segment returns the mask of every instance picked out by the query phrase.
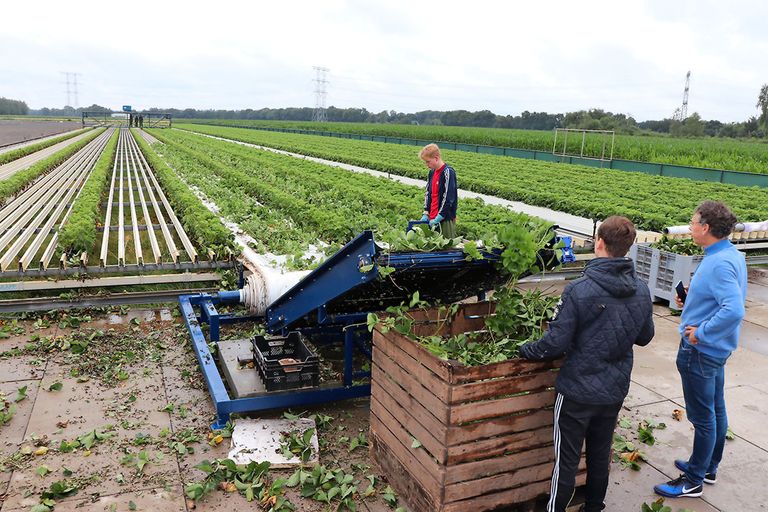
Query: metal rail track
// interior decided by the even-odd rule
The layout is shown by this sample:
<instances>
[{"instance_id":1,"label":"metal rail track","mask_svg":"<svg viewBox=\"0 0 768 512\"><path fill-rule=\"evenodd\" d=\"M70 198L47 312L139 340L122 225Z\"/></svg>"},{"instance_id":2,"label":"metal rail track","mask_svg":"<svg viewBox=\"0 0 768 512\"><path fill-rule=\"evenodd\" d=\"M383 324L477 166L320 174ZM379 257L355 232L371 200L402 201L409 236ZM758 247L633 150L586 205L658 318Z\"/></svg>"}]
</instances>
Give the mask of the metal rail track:
<instances>
[{"instance_id":1,"label":"metal rail track","mask_svg":"<svg viewBox=\"0 0 768 512\"><path fill-rule=\"evenodd\" d=\"M66 221L83 185L92 171L98 158L112 135L112 131L105 131L59 166L35 181L27 189L5 205L0 211L0 263L0 271L4 272L10 269L26 270L35 262L43 269L47 268L57 247L58 231L55 226L61 227ZM46 248L40 253L41 247L47 242Z\"/></svg>"},{"instance_id":2,"label":"metal rail track","mask_svg":"<svg viewBox=\"0 0 768 512\"><path fill-rule=\"evenodd\" d=\"M139 148L130 129L121 128L116 155L113 167L103 226L102 241L99 253L99 264L104 267L114 264L120 266L152 264L162 264L164 257L177 265L181 260L182 252L180 245L187 257L185 261L198 262L198 254L178 219L153 172Z\"/></svg>"},{"instance_id":3,"label":"metal rail track","mask_svg":"<svg viewBox=\"0 0 768 512\"><path fill-rule=\"evenodd\" d=\"M128 292L103 295L85 296L71 299L53 298L48 297L10 300L0 300L0 313L11 313L45 311L64 309L98 307L121 305L154 304L161 303L177 303L180 295L218 291L217 288L196 288L194 289L181 289L147 292Z\"/></svg>"}]
</instances>

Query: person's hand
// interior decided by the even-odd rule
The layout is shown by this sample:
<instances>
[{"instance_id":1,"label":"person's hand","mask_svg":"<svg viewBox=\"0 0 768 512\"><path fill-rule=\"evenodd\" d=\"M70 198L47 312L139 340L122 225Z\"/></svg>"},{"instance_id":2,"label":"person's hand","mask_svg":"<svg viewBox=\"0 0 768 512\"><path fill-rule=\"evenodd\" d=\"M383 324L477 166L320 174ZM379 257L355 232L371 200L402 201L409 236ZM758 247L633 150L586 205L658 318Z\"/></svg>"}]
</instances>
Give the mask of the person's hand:
<instances>
[{"instance_id":1,"label":"person's hand","mask_svg":"<svg viewBox=\"0 0 768 512\"><path fill-rule=\"evenodd\" d=\"M438 214L435 218L429 221L429 226L432 227L433 227L441 223L443 219L444 219L442 215Z\"/></svg>"},{"instance_id":2,"label":"person's hand","mask_svg":"<svg viewBox=\"0 0 768 512\"><path fill-rule=\"evenodd\" d=\"M684 305L684 303L677 294L676 292L674 296L675 304L677 305L678 309L682 309ZM689 288L689 287L685 287L685 291L687 295Z\"/></svg>"},{"instance_id":3,"label":"person's hand","mask_svg":"<svg viewBox=\"0 0 768 512\"><path fill-rule=\"evenodd\" d=\"M425 222L429 220L429 218L427 214L423 214L423 215L420 220L421 222Z\"/></svg>"},{"instance_id":4,"label":"person's hand","mask_svg":"<svg viewBox=\"0 0 768 512\"><path fill-rule=\"evenodd\" d=\"M688 342L692 345L696 345L699 341L696 336L697 326L686 326L684 332L685 336L688 338Z\"/></svg>"}]
</instances>

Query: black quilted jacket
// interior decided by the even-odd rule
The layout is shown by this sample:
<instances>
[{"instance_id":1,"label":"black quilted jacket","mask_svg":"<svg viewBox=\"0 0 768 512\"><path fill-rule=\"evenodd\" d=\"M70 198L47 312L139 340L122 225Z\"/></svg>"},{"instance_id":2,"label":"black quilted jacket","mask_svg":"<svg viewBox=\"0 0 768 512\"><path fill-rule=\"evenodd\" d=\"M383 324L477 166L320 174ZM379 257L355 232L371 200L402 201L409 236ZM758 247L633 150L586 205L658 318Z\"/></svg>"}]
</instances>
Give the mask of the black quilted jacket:
<instances>
[{"instance_id":1,"label":"black quilted jacket","mask_svg":"<svg viewBox=\"0 0 768 512\"><path fill-rule=\"evenodd\" d=\"M588 262L583 276L566 286L548 330L542 338L521 348L521 356L531 360L554 359L565 355L565 360L556 381L556 390L567 398L584 404L621 404L628 393L633 362L633 345L646 346L654 336L651 299L647 285L636 277L632 260L628 258L597 258Z\"/></svg>"}]
</instances>

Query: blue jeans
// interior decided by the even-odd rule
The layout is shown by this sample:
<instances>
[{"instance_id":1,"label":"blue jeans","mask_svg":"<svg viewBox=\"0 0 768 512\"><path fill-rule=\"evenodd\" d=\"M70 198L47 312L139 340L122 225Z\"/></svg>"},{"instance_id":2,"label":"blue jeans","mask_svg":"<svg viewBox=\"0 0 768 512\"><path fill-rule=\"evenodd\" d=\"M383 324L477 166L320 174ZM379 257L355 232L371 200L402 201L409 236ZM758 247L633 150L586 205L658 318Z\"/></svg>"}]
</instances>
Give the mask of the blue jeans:
<instances>
[{"instance_id":1,"label":"blue jeans","mask_svg":"<svg viewBox=\"0 0 768 512\"><path fill-rule=\"evenodd\" d=\"M701 484L706 473L715 473L722 458L728 424L724 395L724 367L727 359L716 358L702 353L694 347L681 340L677 358L677 367L681 376L687 417L694 427L695 432L692 453L688 462L687 479L697 485Z\"/></svg>"}]
</instances>

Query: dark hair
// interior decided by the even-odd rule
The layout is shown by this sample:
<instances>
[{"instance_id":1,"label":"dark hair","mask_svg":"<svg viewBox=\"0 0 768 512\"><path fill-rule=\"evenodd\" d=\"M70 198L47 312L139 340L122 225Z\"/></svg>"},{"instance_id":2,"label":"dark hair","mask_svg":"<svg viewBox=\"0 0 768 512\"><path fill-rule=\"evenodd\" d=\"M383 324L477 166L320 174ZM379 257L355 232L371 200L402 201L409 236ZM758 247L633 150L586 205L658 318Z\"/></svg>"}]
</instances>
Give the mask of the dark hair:
<instances>
[{"instance_id":1,"label":"dark hair","mask_svg":"<svg viewBox=\"0 0 768 512\"><path fill-rule=\"evenodd\" d=\"M709 225L709 231L715 238L722 239L728 237L732 232L737 222L737 218L729 208L724 203L720 202L707 200L703 202L694 211L700 215L700 223Z\"/></svg>"},{"instance_id":2,"label":"dark hair","mask_svg":"<svg viewBox=\"0 0 768 512\"><path fill-rule=\"evenodd\" d=\"M597 237L603 240L605 244L607 252L614 257L622 257L626 255L629 249L634 242L636 237L636 230L633 223L627 218L620 216L611 216L601 223L597 231Z\"/></svg>"}]
</instances>

